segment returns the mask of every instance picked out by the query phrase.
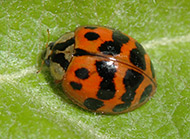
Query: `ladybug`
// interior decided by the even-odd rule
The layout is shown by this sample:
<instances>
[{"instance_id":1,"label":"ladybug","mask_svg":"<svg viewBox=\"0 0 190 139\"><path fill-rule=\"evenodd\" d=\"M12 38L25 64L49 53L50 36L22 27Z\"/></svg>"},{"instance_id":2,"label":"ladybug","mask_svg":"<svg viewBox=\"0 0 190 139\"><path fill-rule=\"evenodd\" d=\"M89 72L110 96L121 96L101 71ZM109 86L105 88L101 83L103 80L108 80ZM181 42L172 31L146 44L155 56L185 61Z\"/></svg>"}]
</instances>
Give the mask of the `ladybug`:
<instances>
[{"instance_id":1,"label":"ladybug","mask_svg":"<svg viewBox=\"0 0 190 139\"><path fill-rule=\"evenodd\" d=\"M148 55L140 43L139 43L131 37L117 30L111 28L100 26L82 26L77 28L74 32L70 32L65 34L56 41L49 44L45 51L44 62L50 69L51 74L56 81L61 83L64 91L69 98L76 104L84 109L98 113L111 114L125 113L135 109L146 103L155 92L157 87L153 65Z\"/></svg>"}]
</instances>

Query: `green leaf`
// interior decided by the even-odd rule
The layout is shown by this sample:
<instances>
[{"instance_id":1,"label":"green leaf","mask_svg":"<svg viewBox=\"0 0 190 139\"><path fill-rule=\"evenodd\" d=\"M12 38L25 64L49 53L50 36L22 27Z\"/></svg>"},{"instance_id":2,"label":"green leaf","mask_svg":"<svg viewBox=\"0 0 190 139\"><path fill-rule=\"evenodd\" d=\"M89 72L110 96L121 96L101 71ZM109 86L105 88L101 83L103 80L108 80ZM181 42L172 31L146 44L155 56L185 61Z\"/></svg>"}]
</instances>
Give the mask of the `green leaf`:
<instances>
[{"instance_id":1,"label":"green leaf","mask_svg":"<svg viewBox=\"0 0 190 139\"><path fill-rule=\"evenodd\" d=\"M32 0L25 1L23 0L1 0L0 3L0 98L0 138L131 138L190 138L190 89L189 85L190 81L190 26L190 5L189 0L183 0L179 1L175 0L157 0L132 0L128 1L118 0L103 1L93 0L52 0L48 1ZM50 28L50 41L54 41L66 32L74 30L77 26L84 25L95 25L93 24L107 26L118 29L139 41L145 48L152 60L156 71L158 86L157 92L153 98L146 104L140 108L132 112L118 115L100 115L85 111L81 109L71 102L65 95L59 85L55 85L53 80L46 67L38 75L36 72L39 68L42 49L45 49L48 36L46 30Z\"/></svg>"}]
</instances>

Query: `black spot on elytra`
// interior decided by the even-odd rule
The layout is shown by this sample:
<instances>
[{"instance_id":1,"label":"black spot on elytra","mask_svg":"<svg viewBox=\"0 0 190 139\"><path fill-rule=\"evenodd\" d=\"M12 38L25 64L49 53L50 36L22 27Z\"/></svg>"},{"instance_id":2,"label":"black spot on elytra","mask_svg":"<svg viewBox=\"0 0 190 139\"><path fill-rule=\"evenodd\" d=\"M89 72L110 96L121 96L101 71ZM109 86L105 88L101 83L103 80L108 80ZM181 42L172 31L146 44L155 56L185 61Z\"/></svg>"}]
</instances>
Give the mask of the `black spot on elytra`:
<instances>
[{"instance_id":1,"label":"black spot on elytra","mask_svg":"<svg viewBox=\"0 0 190 139\"><path fill-rule=\"evenodd\" d=\"M132 88L127 88L127 90L122 96L121 100L125 102L129 102L127 103L131 102L130 103L134 100L135 94L136 96L135 90L131 89Z\"/></svg>"},{"instance_id":2,"label":"black spot on elytra","mask_svg":"<svg viewBox=\"0 0 190 139\"><path fill-rule=\"evenodd\" d=\"M135 44L137 48L143 56L144 55L146 54L146 53L143 47L140 43L136 42L135 43Z\"/></svg>"},{"instance_id":3,"label":"black spot on elytra","mask_svg":"<svg viewBox=\"0 0 190 139\"><path fill-rule=\"evenodd\" d=\"M144 76L140 73L136 71L135 71L132 69L128 69L126 72L125 76L123 80L123 84L124 84L126 89L131 88L132 90L136 90L139 86L143 80L144 78Z\"/></svg>"},{"instance_id":4,"label":"black spot on elytra","mask_svg":"<svg viewBox=\"0 0 190 139\"><path fill-rule=\"evenodd\" d=\"M146 68L146 64L144 56L138 49L132 49L130 53L130 61L136 66L142 69L143 70L147 69Z\"/></svg>"},{"instance_id":5,"label":"black spot on elytra","mask_svg":"<svg viewBox=\"0 0 190 139\"><path fill-rule=\"evenodd\" d=\"M82 84L72 81L70 83L71 87L75 90L81 90L82 86Z\"/></svg>"},{"instance_id":6,"label":"black spot on elytra","mask_svg":"<svg viewBox=\"0 0 190 139\"><path fill-rule=\"evenodd\" d=\"M133 101L136 94L136 90L139 86L143 80L144 79L143 75L142 75L139 73L131 69L129 69L128 71L127 69L125 76L123 80L123 83L125 87L126 92L122 95L121 99L124 103L123 104L119 104L117 105L113 108L113 112L121 112L125 110L129 107L130 107L132 101Z\"/></svg>"},{"instance_id":7,"label":"black spot on elytra","mask_svg":"<svg viewBox=\"0 0 190 139\"><path fill-rule=\"evenodd\" d=\"M90 41L92 41L96 40L100 37L99 34L98 34L94 32L88 32L83 36Z\"/></svg>"},{"instance_id":8,"label":"black spot on elytra","mask_svg":"<svg viewBox=\"0 0 190 139\"><path fill-rule=\"evenodd\" d=\"M104 103L101 101L93 98L89 98L84 101L84 106L86 106L89 110L93 110L94 111L103 106L104 106Z\"/></svg>"},{"instance_id":9,"label":"black spot on elytra","mask_svg":"<svg viewBox=\"0 0 190 139\"><path fill-rule=\"evenodd\" d=\"M122 97L122 101L126 102L130 102L133 101L134 98L136 94L135 92L137 88L138 88L142 81L143 81L144 77L143 75L131 69L127 70L127 71L123 80L123 83L125 87L126 92L124 93Z\"/></svg>"},{"instance_id":10,"label":"black spot on elytra","mask_svg":"<svg viewBox=\"0 0 190 139\"><path fill-rule=\"evenodd\" d=\"M93 29L91 30L98 28L94 26L87 26L83 28L88 29Z\"/></svg>"},{"instance_id":11,"label":"black spot on elytra","mask_svg":"<svg viewBox=\"0 0 190 139\"><path fill-rule=\"evenodd\" d=\"M88 69L84 68L79 68L81 69L77 69L75 72L76 77L80 78L78 79L83 79L83 80L88 78L89 77L89 73Z\"/></svg>"},{"instance_id":12,"label":"black spot on elytra","mask_svg":"<svg viewBox=\"0 0 190 139\"><path fill-rule=\"evenodd\" d=\"M132 103L121 103L123 104L119 104L114 107L112 111L115 112L121 112L125 110L130 107L130 104Z\"/></svg>"},{"instance_id":13,"label":"black spot on elytra","mask_svg":"<svg viewBox=\"0 0 190 139\"><path fill-rule=\"evenodd\" d=\"M152 85L150 85L146 87L143 92L140 99L139 103L141 103L147 99L150 95L152 91Z\"/></svg>"},{"instance_id":14,"label":"black spot on elytra","mask_svg":"<svg viewBox=\"0 0 190 139\"><path fill-rule=\"evenodd\" d=\"M99 48L99 51L103 53L103 54L110 55L115 55L120 54L121 50L121 48L123 45L124 44L128 42L129 40L129 38L125 35L123 34L119 31L113 31L112 37L113 41L106 41L102 44L101 45Z\"/></svg>"},{"instance_id":15,"label":"black spot on elytra","mask_svg":"<svg viewBox=\"0 0 190 139\"><path fill-rule=\"evenodd\" d=\"M73 38L71 38L67 40L66 41L61 43L57 43L53 48L54 52L56 50L63 51L68 47L74 44L75 42L74 36Z\"/></svg>"},{"instance_id":16,"label":"black spot on elytra","mask_svg":"<svg viewBox=\"0 0 190 139\"><path fill-rule=\"evenodd\" d=\"M103 54L110 55L115 55L120 53L121 46L117 46L117 44L116 44L112 41L106 41L102 44L101 45L99 48L99 52L100 50Z\"/></svg>"},{"instance_id":17,"label":"black spot on elytra","mask_svg":"<svg viewBox=\"0 0 190 139\"><path fill-rule=\"evenodd\" d=\"M121 31L115 30L117 31L113 31L112 39L113 39L115 43L119 45L127 43L129 41L129 37L120 32Z\"/></svg>"},{"instance_id":18,"label":"black spot on elytra","mask_svg":"<svg viewBox=\"0 0 190 139\"><path fill-rule=\"evenodd\" d=\"M151 61L150 60L151 71L152 73L152 77L155 78L155 73L153 65Z\"/></svg>"},{"instance_id":19,"label":"black spot on elytra","mask_svg":"<svg viewBox=\"0 0 190 139\"><path fill-rule=\"evenodd\" d=\"M97 95L97 96L99 99L108 100L113 98L115 94L116 90L115 91L115 86L113 80L116 70L116 68L114 64L115 63L113 63L109 61L97 61L95 65L96 65L96 68L99 75L100 76L102 77L102 80L99 86L100 87L98 92Z\"/></svg>"},{"instance_id":20,"label":"black spot on elytra","mask_svg":"<svg viewBox=\"0 0 190 139\"><path fill-rule=\"evenodd\" d=\"M61 53L55 54L54 52L51 56L51 60L54 62L58 63L62 66L60 67L63 67L64 70L66 70L69 64L69 61L65 59L65 54Z\"/></svg>"},{"instance_id":21,"label":"black spot on elytra","mask_svg":"<svg viewBox=\"0 0 190 139\"><path fill-rule=\"evenodd\" d=\"M135 44L137 48L136 49L132 49L132 51L130 53L130 61L136 66L144 70L146 69L146 64L144 55L146 54L145 50L144 49L140 43L136 42L135 43Z\"/></svg>"}]
</instances>

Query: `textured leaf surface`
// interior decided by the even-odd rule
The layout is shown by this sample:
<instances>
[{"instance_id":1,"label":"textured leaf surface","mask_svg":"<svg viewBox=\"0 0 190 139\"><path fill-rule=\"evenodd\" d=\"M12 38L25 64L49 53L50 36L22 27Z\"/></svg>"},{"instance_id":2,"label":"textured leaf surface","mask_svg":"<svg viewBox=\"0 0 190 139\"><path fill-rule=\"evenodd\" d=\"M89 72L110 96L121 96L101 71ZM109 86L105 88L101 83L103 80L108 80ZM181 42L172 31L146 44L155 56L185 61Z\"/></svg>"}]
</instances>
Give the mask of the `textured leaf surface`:
<instances>
[{"instance_id":1,"label":"textured leaf surface","mask_svg":"<svg viewBox=\"0 0 190 139\"><path fill-rule=\"evenodd\" d=\"M0 138L173 138L190 138L190 73L190 27L190 4L188 0L183 0L179 1L175 0L157 0L146 0L142 1L138 0L129 1L117 0L106 1L90 0L66 0L62 1L56 0L47 1L33 0L26 1L14 0L1 0L0 3L0 101ZM41 52L44 48L47 41L47 34L46 29L50 28L50 41L54 41L66 32L73 30L80 25L93 25L95 24L108 26L119 29L142 43L153 61L156 72L158 84L157 93L147 104L132 112L119 115L98 115L84 111L72 103L65 95L59 85L55 85L46 67L38 75L36 72L39 68Z\"/></svg>"}]
</instances>

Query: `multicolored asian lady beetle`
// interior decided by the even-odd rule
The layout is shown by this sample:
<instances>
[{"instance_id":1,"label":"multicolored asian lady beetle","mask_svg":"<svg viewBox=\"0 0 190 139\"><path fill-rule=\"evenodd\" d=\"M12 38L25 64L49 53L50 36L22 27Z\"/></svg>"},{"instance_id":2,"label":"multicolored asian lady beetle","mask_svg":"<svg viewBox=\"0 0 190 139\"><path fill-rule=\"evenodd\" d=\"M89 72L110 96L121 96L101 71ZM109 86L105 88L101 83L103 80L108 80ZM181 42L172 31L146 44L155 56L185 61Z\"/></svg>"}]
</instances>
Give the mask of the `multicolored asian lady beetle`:
<instances>
[{"instance_id":1,"label":"multicolored asian lady beetle","mask_svg":"<svg viewBox=\"0 0 190 139\"><path fill-rule=\"evenodd\" d=\"M148 101L151 96L156 92L156 82L154 68L148 55L139 43L131 37L117 30L100 26L82 26L77 28L74 32L70 32L65 34L55 42L49 44L46 50L44 60L47 66L49 66L51 73L55 80L62 82L63 89L70 99L75 103L81 107L88 110L100 113L111 114L116 114L131 111L139 107Z\"/></svg>"}]
</instances>

